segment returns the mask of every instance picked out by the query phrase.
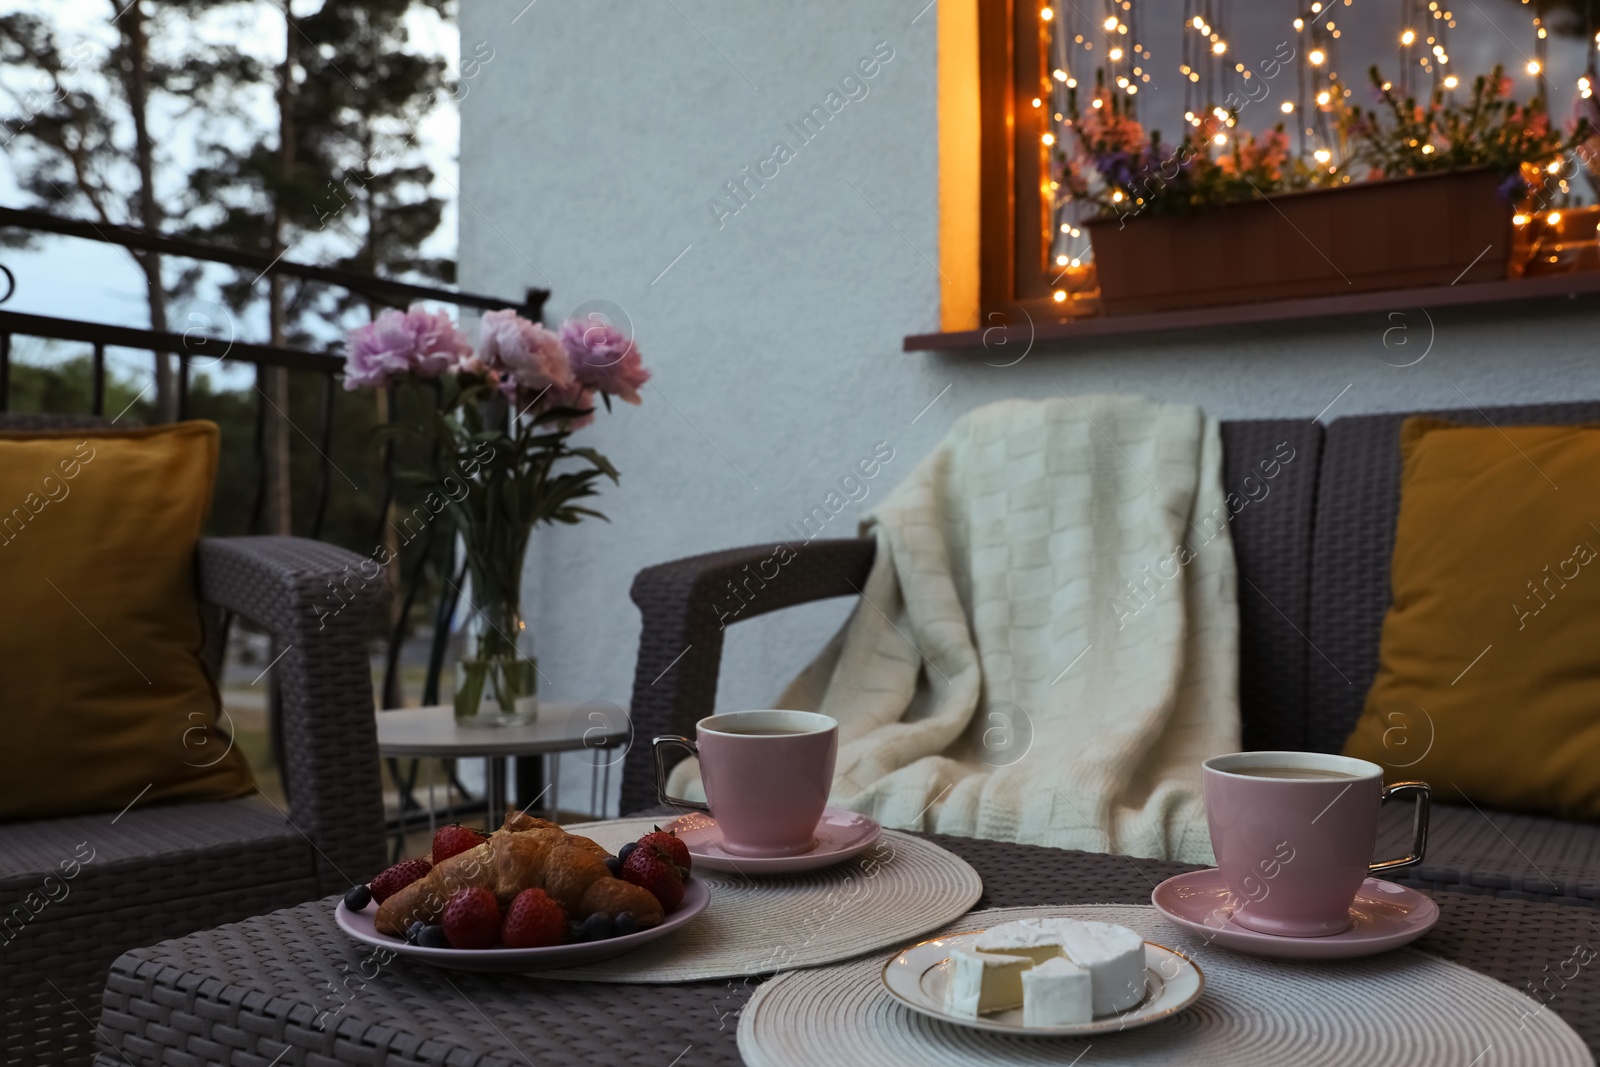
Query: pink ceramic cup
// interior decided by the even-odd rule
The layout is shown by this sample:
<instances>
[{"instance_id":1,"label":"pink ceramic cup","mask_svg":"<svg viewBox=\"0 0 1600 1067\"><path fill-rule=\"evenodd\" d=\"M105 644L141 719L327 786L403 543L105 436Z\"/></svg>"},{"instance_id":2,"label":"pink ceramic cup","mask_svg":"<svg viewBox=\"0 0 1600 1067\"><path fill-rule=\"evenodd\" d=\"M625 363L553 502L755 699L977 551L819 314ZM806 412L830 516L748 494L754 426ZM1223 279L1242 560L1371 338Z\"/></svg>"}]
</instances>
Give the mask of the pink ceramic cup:
<instances>
[{"instance_id":1,"label":"pink ceramic cup","mask_svg":"<svg viewBox=\"0 0 1600 1067\"><path fill-rule=\"evenodd\" d=\"M1384 788L1381 767L1367 761L1330 754L1299 752L1246 752L1215 757L1203 763L1205 805L1217 866L1233 897L1232 922L1256 932L1293 937L1318 937L1341 933L1350 927L1349 910L1362 883L1370 874L1420 863L1424 855L1429 807L1428 785L1414 781ZM1412 852L1402 859L1372 863L1380 804L1401 795L1416 798ZM1244 773L1279 768L1282 777ZM1298 774L1332 774L1340 777L1294 777Z\"/></svg>"},{"instance_id":2,"label":"pink ceramic cup","mask_svg":"<svg viewBox=\"0 0 1600 1067\"><path fill-rule=\"evenodd\" d=\"M664 804L710 812L723 836L721 848L728 853L756 857L792 856L810 851L830 792L836 756L838 725L833 718L818 713L781 710L756 710L713 715L697 722L695 742L679 736L656 737L653 742L657 768L658 795ZM663 747L682 746L698 757L708 805L668 795Z\"/></svg>"}]
</instances>

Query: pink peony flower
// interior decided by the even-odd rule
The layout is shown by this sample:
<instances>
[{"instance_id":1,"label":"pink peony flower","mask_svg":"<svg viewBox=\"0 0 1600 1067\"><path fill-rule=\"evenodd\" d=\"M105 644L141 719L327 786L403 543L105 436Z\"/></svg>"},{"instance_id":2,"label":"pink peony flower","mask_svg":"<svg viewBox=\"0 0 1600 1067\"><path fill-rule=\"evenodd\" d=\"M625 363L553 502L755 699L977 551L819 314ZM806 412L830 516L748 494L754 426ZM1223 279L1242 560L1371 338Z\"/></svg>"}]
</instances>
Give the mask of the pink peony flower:
<instances>
[{"instance_id":1,"label":"pink peony flower","mask_svg":"<svg viewBox=\"0 0 1600 1067\"><path fill-rule=\"evenodd\" d=\"M576 380L583 385L618 397L634 405L642 403L637 389L650 379L650 372L642 366L641 356L633 341L609 324L599 321L568 320L562 327L560 338L570 360Z\"/></svg>"},{"instance_id":2,"label":"pink peony flower","mask_svg":"<svg viewBox=\"0 0 1600 1067\"><path fill-rule=\"evenodd\" d=\"M434 313L415 306L405 312L392 309L383 311L376 319L349 332L346 347L345 389L352 390L363 387L385 387L405 378L431 379L453 370L472 353L471 345L445 312Z\"/></svg>"},{"instance_id":3,"label":"pink peony flower","mask_svg":"<svg viewBox=\"0 0 1600 1067\"><path fill-rule=\"evenodd\" d=\"M544 389L571 386L574 382L573 369L559 338L543 326L530 321L509 310L485 312L481 319L479 354L487 369L500 373L500 388L511 398L526 403Z\"/></svg>"}]
</instances>

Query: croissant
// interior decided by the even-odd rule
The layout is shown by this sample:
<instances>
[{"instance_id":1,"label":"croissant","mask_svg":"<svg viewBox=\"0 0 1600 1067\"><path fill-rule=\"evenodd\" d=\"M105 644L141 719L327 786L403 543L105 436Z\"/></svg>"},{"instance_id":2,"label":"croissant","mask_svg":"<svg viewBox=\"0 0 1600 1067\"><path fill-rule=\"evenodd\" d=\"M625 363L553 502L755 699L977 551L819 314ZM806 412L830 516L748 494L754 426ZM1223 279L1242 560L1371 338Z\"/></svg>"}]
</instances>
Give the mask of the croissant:
<instances>
[{"instance_id":1,"label":"croissant","mask_svg":"<svg viewBox=\"0 0 1600 1067\"><path fill-rule=\"evenodd\" d=\"M611 876L604 862L608 853L593 840L572 834L544 820L527 819L525 830L501 830L484 843L435 865L429 874L387 898L380 906L374 923L378 932L400 937L413 922L436 923L452 895L462 888L483 887L493 892L502 908L507 908L518 893L528 888L541 888L562 906L569 917L582 918L599 911L611 917L631 911L642 930L660 924L665 914L650 891Z\"/></svg>"}]
</instances>

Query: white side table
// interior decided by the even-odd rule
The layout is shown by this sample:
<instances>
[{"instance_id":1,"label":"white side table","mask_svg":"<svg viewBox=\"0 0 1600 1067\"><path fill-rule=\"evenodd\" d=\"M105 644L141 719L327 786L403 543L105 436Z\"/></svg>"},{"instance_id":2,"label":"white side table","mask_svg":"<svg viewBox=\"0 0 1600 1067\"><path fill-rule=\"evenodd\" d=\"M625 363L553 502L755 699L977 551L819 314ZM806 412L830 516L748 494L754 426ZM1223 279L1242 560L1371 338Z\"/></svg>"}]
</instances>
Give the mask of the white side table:
<instances>
[{"instance_id":1,"label":"white side table","mask_svg":"<svg viewBox=\"0 0 1600 1067\"><path fill-rule=\"evenodd\" d=\"M498 828L506 809L507 757L540 756L568 751L617 749L631 740L631 723L624 708L600 701L583 704L540 702L537 719L525 725L499 727L458 725L451 705L381 710L376 713L377 740L380 757L460 759L484 757L486 764L487 828ZM541 811L554 819L558 809L560 760L551 760L551 780L544 793L549 802ZM608 797L612 759L603 762L604 783L598 795ZM429 822L432 830L434 818L430 782Z\"/></svg>"}]
</instances>

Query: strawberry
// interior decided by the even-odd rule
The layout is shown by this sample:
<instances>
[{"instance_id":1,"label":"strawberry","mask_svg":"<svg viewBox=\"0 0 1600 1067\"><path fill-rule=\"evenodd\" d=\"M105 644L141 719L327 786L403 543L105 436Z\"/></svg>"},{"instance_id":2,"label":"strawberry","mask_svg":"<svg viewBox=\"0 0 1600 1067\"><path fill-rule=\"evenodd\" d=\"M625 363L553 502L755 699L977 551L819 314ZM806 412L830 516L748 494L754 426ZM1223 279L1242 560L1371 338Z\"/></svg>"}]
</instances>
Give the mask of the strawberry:
<instances>
[{"instance_id":1,"label":"strawberry","mask_svg":"<svg viewBox=\"0 0 1600 1067\"><path fill-rule=\"evenodd\" d=\"M488 839L477 830L457 824L452 824L439 828L435 833L432 844L432 861L436 864L461 853L470 850Z\"/></svg>"},{"instance_id":2,"label":"strawberry","mask_svg":"<svg viewBox=\"0 0 1600 1067\"><path fill-rule=\"evenodd\" d=\"M369 885L373 900L381 904L390 896L428 874L433 864L426 858L418 858L397 863L373 878Z\"/></svg>"},{"instance_id":3,"label":"strawberry","mask_svg":"<svg viewBox=\"0 0 1600 1067\"><path fill-rule=\"evenodd\" d=\"M641 845L630 853L622 865L622 879L645 889L655 896L665 912L671 913L682 900L684 893L683 876L663 849Z\"/></svg>"},{"instance_id":4,"label":"strawberry","mask_svg":"<svg viewBox=\"0 0 1600 1067\"><path fill-rule=\"evenodd\" d=\"M691 859L689 851L685 843L677 837L675 831L663 831L657 826L653 832L645 835L638 840L639 846L655 848L663 852L685 877L691 869Z\"/></svg>"},{"instance_id":5,"label":"strawberry","mask_svg":"<svg viewBox=\"0 0 1600 1067\"><path fill-rule=\"evenodd\" d=\"M512 948L540 948L563 943L566 931L566 916L563 908L542 889L530 888L519 893L508 908L501 932L501 939L506 946Z\"/></svg>"},{"instance_id":6,"label":"strawberry","mask_svg":"<svg viewBox=\"0 0 1600 1067\"><path fill-rule=\"evenodd\" d=\"M501 914L495 895L485 887L472 887L459 890L451 896L443 913L441 923L444 934L451 946L457 949L486 949L492 947L498 939L501 925Z\"/></svg>"}]
</instances>

